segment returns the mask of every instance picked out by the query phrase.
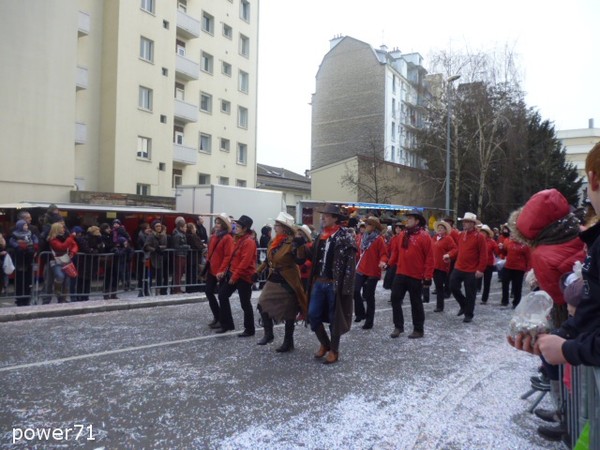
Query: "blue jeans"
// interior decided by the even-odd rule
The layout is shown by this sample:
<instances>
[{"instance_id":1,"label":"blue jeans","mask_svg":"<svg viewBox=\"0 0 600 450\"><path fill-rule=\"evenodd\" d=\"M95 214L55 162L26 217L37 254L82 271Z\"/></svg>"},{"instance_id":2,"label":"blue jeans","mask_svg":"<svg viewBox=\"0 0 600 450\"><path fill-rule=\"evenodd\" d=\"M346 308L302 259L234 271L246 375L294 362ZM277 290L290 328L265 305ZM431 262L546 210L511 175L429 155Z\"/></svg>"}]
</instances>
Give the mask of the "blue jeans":
<instances>
[{"instance_id":1,"label":"blue jeans","mask_svg":"<svg viewBox=\"0 0 600 450\"><path fill-rule=\"evenodd\" d=\"M330 324L330 330L333 330L333 325L335 313L335 297L334 284L332 283L320 282L318 281L313 284L308 313L308 317L312 331L317 331L324 322L328 321ZM324 315L328 313L328 317Z\"/></svg>"},{"instance_id":2,"label":"blue jeans","mask_svg":"<svg viewBox=\"0 0 600 450\"><path fill-rule=\"evenodd\" d=\"M52 268L54 276L54 279L55 283L61 283L65 281L66 276L62 269L62 268L59 264L55 264Z\"/></svg>"}]
</instances>

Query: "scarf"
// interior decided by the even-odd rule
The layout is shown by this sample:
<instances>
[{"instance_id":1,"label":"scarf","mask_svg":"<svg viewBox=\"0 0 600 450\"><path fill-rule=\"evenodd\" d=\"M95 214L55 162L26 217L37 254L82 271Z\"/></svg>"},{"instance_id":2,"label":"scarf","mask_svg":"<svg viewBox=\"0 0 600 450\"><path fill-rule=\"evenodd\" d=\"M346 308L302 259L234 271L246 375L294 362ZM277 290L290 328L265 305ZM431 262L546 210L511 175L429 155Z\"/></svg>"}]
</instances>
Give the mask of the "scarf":
<instances>
[{"instance_id":1,"label":"scarf","mask_svg":"<svg viewBox=\"0 0 600 450\"><path fill-rule=\"evenodd\" d=\"M320 238L320 240L326 240L330 238L333 235L340 229L340 225L334 225L330 227L325 227L322 232Z\"/></svg>"},{"instance_id":2,"label":"scarf","mask_svg":"<svg viewBox=\"0 0 600 450\"><path fill-rule=\"evenodd\" d=\"M361 240L361 253L364 253L371 245L379 235L377 232L373 232L369 233L364 233Z\"/></svg>"},{"instance_id":3,"label":"scarf","mask_svg":"<svg viewBox=\"0 0 600 450\"><path fill-rule=\"evenodd\" d=\"M415 235L421 231L421 227L419 225L413 226L415 227L405 229L404 232L402 244L402 248L407 249L409 245L410 235Z\"/></svg>"},{"instance_id":4,"label":"scarf","mask_svg":"<svg viewBox=\"0 0 600 450\"><path fill-rule=\"evenodd\" d=\"M275 255L280 248L287 240L289 236L283 233L281 234L276 235L276 237L271 241L270 250L271 256Z\"/></svg>"},{"instance_id":5,"label":"scarf","mask_svg":"<svg viewBox=\"0 0 600 450\"><path fill-rule=\"evenodd\" d=\"M536 247L540 245L556 245L570 241L578 236L580 232L580 223L576 216L571 212L564 217L544 228L534 240L533 243L533 247Z\"/></svg>"}]
</instances>

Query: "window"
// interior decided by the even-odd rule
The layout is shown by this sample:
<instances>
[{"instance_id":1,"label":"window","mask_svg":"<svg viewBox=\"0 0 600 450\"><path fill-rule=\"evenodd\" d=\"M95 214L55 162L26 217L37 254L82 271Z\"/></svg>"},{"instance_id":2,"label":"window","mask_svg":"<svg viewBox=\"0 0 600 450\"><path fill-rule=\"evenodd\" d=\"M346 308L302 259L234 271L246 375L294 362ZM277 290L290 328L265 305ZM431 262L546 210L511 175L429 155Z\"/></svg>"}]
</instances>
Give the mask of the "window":
<instances>
[{"instance_id":1,"label":"window","mask_svg":"<svg viewBox=\"0 0 600 450\"><path fill-rule=\"evenodd\" d=\"M233 33L232 27L224 23L223 24L223 36L224 36L229 39L232 39Z\"/></svg>"},{"instance_id":2,"label":"window","mask_svg":"<svg viewBox=\"0 0 600 450\"><path fill-rule=\"evenodd\" d=\"M174 129L174 143L179 145L183 145L184 133L184 128L181 126L175 126Z\"/></svg>"},{"instance_id":3,"label":"window","mask_svg":"<svg viewBox=\"0 0 600 450\"><path fill-rule=\"evenodd\" d=\"M136 193L137 195L146 196L150 195L150 185L146 184L137 183L136 188Z\"/></svg>"},{"instance_id":4,"label":"window","mask_svg":"<svg viewBox=\"0 0 600 450\"><path fill-rule=\"evenodd\" d=\"M394 122L392 122L391 129L391 136L392 140L396 141L396 126Z\"/></svg>"},{"instance_id":5,"label":"window","mask_svg":"<svg viewBox=\"0 0 600 450\"><path fill-rule=\"evenodd\" d=\"M201 24L202 30L210 34L214 34L214 17L211 15L205 12L202 13L202 17Z\"/></svg>"},{"instance_id":6,"label":"window","mask_svg":"<svg viewBox=\"0 0 600 450\"><path fill-rule=\"evenodd\" d=\"M230 114L231 112L231 104L230 102L225 100L221 100L221 112L225 113L226 114Z\"/></svg>"},{"instance_id":7,"label":"window","mask_svg":"<svg viewBox=\"0 0 600 450\"><path fill-rule=\"evenodd\" d=\"M151 139L143 136L138 136L137 141L137 158L149 160L151 153Z\"/></svg>"},{"instance_id":8,"label":"window","mask_svg":"<svg viewBox=\"0 0 600 450\"><path fill-rule=\"evenodd\" d=\"M178 0L178 10L185 13L187 12L187 0Z\"/></svg>"},{"instance_id":9,"label":"window","mask_svg":"<svg viewBox=\"0 0 600 450\"><path fill-rule=\"evenodd\" d=\"M201 70L208 73L212 74L213 72L213 56L205 52L201 52Z\"/></svg>"},{"instance_id":10,"label":"window","mask_svg":"<svg viewBox=\"0 0 600 450\"><path fill-rule=\"evenodd\" d=\"M176 40L176 53L181 56L185 56L186 52L186 43L180 40Z\"/></svg>"},{"instance_id":11,"label":"window","mask_svg":"<svg viewBox=\"0 0 600 450\"><path fill-rule=\"evenodd\" d=\"M211 113L212 111L212 95L202 92L201 91L200 98L200 110L204 112Z\"/></svg>"},{"instance_id":12,"label":"window","mask_svg":"<svg viewBox=\"0 0 600 450\"><path fill-rule=\"evenodd\" d=\"M163 20L163 28L168 29L169 29L169 21L165 20Z\"/></svg>"},{"instance_id":13,"label":"window","mask_svg":"<svg viewBox=\"0 0 600 450\"><path fill-rule=\"evenodd\" d=\"M238 126L242 128L247 129L248 127L248 109L240 106L238 108Z\"/></svg>"},{"instance_id":14,"label":"window","mask_svg":"<svg viewBox=\"0 0 600 450\"><path fill-rule=\"evenodd\" d=\"M140 41L140 58L149 62L153 62L153 58L154 42L151 40L141 36Z\"/></svg>"},{"instance_id":15,"label":"window","mask_svg":"<svg viewBox=\"0 0 600 450\"><path fill-rule=\"evenodd\" d=\"M183 180L182 169L175 169L174 167L172 174L172 188L176 188L181 185Z\"/></svg>"},{"instance_id":16,"label":"window","mask_svg":"<svg viewBox=\"0 0 600 450\"><path fill-rule=\"evenodd\" d=\"M232 68L231 64L228 63L223 61L222 64L222 73L227 76L231 77L232 73Z\"/></svg>"},{"instance_id":17,"label":"window","mask_svg":"<svg viewBox=\"0 0 600 450\"><path fill-rule=\"evenodd\" d=\"M246 187L247 185L247 184L246 180L244 180L236 179L236 186L239 187Z\"/></svg>"},{"instance_id":18,"label":"window","mask_svg":"<svg viewBox=\"0 0 600 450\"><path fill-rule=\"evenodd\" d=\"M229 185L229 178L227 177L218 177L218 181L220 185Z\"/></svg>"},{"instance_id":19,"label":"window","mask_svg":"<svg viewBox=\"0 0 600 450\"><path fill-rule=\"evenodd\" d=\"M164 124L168 123L167 122L167 116L165 115L160 115L160 122Z\"/></svg>"},{"instance_id":20,"label":"window","mask_svg":"<svg viewBox=\"0 0 600 450\"><path fill-rule=\"evenodd\" d=\"M179 100L184 101L185 93L185 85L182 83L176 82L175 85L175 98Z\"/></svg>"},{"instance_id":21,"label":"window","mask_svg":"<svg viewBox=\"0 0 600 450\"><path fill-rule=\"evenodd\" d=\"M139 95L138 104L139 108L149 111L152 111L152 99L153 93L152 89L146 88L148 87L139 86Z\"/></svg>"},{"instance_id":22,"label":"window","mask_svg":"<svg viewBox=\"0 0 600 450\"><path fill-rule=\"evenodd\" d=\"M168 69L164 67L162 69L162 75L164 76L168 76Z\"/></svg>"},{"instance_id":23,"label":"window","mask_svg":"<svg viewBox=\"0 0 600 450\"><path fill-rule=\"evenodd\" d=\"M201 185L209 185L210 183L210 175L208 174L199 173L198 176L198 184Z\"/></svg>"},{"instance_id":24,"label":"window","mask_svg":"<svg viewBox=\"0 0 600 450\"><path fill-rule=\"evenodd\" d=\"M237 148L237 163L239 164L243 164L243 165L247 164L247 146L246 144L238 143Z\"/></svg>"},{"instance_id":25,"label":"window","mask_svg":"<svg viewBox=\"0 0 600 450\"><path fill-rule=\"evenodd\" d=\"M141 9L148 12L153 13L154 13L154 0L141 0Z\"/></svg>"},{"instance_id":26,"label":"window","mask_svg":"<svg viewBox=\"0 0 600 450\"><path fill-rule=\"evenodd\" d=\"M249 57L250 45L250 43L249 38L241 34L240 33L239 48L239 53L243 56L247 58Z\"/></svg>"},{"instance_id":27,"label":"window","mask_svg":"<svg viewBox=\"0 0 600 450\"><path fill-rule=\"evenodd\" d=\"M230 150L230 140L225 138L220 138L220 150L222 151L229 152Z\"/></svg>"},{"instance_id":28,"label":"window","mask_svg":"<svg viewBox=\"0 0 600 450\"><path fill-rule=\"evenodd\" d=\"M250 4L248 0L241 0L240 7L240 16L244 21L249 22L250 20Z\"/></svg>"},{"instance_id":29,"label":"window","mask_svg":"<svg viewBox=\"0 0 600 450\"><path fill-rule=\"evenodd\" d=\"M200 133L200 146L199 151L207 153L211 153L211 149L212 139L211 135L203 133Z\"/></svg>"},{"instance_id":30,"label":"window","mask_svg":"<svg viewBox=\"0 0 600 450\"><path fill-rule=\"evenodd\" d=\"M249 87L249 74L245 72L240 70L239 73L239 89L241 92L248 93Z\"/></svg>"}]
</instances>

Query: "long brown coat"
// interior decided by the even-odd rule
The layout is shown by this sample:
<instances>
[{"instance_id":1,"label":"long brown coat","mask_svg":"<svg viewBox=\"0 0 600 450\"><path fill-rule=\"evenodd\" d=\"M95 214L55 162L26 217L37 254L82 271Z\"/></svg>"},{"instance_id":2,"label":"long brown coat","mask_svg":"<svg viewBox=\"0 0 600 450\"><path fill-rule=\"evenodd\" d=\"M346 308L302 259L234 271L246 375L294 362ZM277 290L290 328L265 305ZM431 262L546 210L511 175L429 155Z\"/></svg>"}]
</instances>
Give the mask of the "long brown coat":
<instances>
[{"instance_id":1,"label":"long brown coat","mask_svg":"<svg viewBox=\"0 0 600 450\"><path fill-rule=\"evenodd\" d=\"M256 271L260 273L268 267L270 271L275 270L285 279L287 284L291 287L295 294L301 312L306 318L307 312L307 307L308 301L301 282L299 267L296 262L296 257L292 243L291 235L279 248L274 254L270 243L267 252L267 258Z\"/></svg>"}]
</instances>

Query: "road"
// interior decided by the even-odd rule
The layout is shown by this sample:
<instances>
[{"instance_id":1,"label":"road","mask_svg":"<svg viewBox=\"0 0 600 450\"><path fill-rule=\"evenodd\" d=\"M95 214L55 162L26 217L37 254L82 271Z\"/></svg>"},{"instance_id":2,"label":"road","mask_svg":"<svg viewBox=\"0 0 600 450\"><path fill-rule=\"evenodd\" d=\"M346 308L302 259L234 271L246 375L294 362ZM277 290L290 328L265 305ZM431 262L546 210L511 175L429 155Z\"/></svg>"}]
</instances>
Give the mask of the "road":
<instances>
[{"instance_id":1,"label":"road","mask_svg":"<svg viewBox=\"0 0 600 450\"><path fill-rule=\"evenodd\" d=\"M238 332L216 336L208 327L209 311L207 302L189 304L0 323L0 448L78 448L323 449L560 449L562 445L545 441L535 432L541 421L526 411L531 402L518 397L528 389L529 377L537 371L538 359L509 347L504 340L512 309L499 307L499 284L494 280L490 305L477 305L473 323L465 324L457 315L456 301L447 299L445 313L433 313L434 303L426 304L425 338L413 340L406 339L411 327L398 339L389 339L392 330L389 292L378 287L375 326L371 331L356 327L342 337L339 363L327 367L312 357L319 344L311 331L300 325L295 332L296 350L282 355L274 351L283 338L283 326L276 326L276 342L264 347L255 345L262 331L254 338L237 338L242 321L237 297L231 298ZM24 439L45 428L63 439ZM405 300L405 318L410 321L409 298ZM73 428L67 441L64 430ZM541 406L551 407L548 397ZM13 444L21 432L24 438Z\"/></svg>"}]
</instances>

